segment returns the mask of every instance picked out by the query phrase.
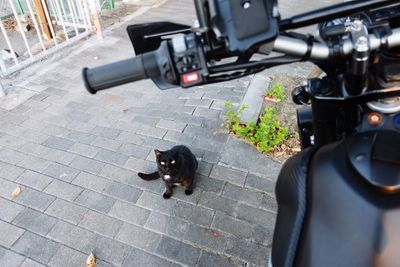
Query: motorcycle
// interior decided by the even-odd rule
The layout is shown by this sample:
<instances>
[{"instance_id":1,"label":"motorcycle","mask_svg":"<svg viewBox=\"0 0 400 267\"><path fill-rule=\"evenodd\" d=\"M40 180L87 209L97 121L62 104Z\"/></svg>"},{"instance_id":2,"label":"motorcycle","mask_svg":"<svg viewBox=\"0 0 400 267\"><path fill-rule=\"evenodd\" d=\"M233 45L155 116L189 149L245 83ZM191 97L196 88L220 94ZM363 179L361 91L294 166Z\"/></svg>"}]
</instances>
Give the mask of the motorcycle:
<instances>
[{"instance_id":1,"label":"motorcycle","mask_svg":"<svg viewBox=\"0 0 400 267\"><path fill-rule=\"evenodd\" d=\"M400 260L400 237L398 227L400 220L400 2L391 0L351 1L283 19L281 20L276 0L240 0L234 1L194 0L199 24L194 27L164 22L128 26L128 33L138 56L121 61L89 69L83 68L83 80L88 91L93 94L100 90L150 77L161 90L179 86L184 88L236 79L276 66L304 61L312 62L325 73L322 77L312 78L293 90L292 95L294 103L306 106L299 109L297 115L302 151L286 161L279 175L276 186L278 209L269 266L319 266L400 266ZM319 24L318 36L309 36L291 31L299 28ZM264 58L253 60L253 54L264 54Z\"/></svg>"}]
</instances>

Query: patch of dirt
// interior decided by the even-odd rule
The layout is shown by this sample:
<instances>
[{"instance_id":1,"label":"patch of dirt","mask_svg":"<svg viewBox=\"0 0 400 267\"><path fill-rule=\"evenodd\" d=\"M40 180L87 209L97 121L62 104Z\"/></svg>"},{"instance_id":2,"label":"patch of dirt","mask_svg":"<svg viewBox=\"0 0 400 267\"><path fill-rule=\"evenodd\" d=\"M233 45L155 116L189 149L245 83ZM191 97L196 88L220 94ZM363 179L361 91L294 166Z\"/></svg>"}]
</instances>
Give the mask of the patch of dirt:
<instances>
[{"instance_id":1,"label":"patch of dirt","mask_svg":"<svg viewBox=\"0 0 400 267\"><path fill-rule=\"evenodd\" d=\"M286 94L286 98L280 102L272 101L265 97L264 106L265 108L274 107L276 108L277 112L276 111L277 120L280 121L282 126L288 128L288 136L283 144L272 152L271 157L279 162L283 162L293 155L300 151L300 145L298 132L297 125L297 120L296 111L300 106L294 104L292 100L291 93L294 87L298 86L305 78L304 77L294 76L280 74L272 77L271 86L280 81L284 89Z\"/></svg>"},{"instance_id":2,"label":"patch of dirt","mask_svg":"<svg viewBox=\"0 0 400 267\"><path fill-rule=\"evenodd\" d=\"M116 1L115 4L115 8L111 10L104 9L100 12L99 13L100 23L103 30L119 22L125 17L134 13L139 7L140 9L140 5L127 2Z\"/></svg>"}]
</instances>

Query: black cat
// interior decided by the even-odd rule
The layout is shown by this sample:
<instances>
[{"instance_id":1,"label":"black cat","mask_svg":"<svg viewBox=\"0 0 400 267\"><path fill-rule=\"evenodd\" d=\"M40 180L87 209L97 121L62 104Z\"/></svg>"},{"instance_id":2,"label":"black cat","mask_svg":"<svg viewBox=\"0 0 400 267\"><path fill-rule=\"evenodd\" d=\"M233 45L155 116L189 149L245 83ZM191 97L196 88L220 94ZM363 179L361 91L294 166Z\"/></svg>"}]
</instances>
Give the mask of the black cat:
<instances>
[{"instance_id":1,"label":"black cat","mask_svg":"<svg viewBox=\"0 0 400 267\"><path fill-rule=\"evenodd\" d=\"M156 158L158 167L158 171L149 174L139 173L138 172L138 176L145 180L153 180L157 179L161 177L165 183L166 189L163 194L163 198L167 199L171 197L173 193L173 187L177 185L181 185L185 187L185 194L188 195L192 194L193 190L194 183L195 171L197 170L198 164L196 157L193 154L186 146L180 145L179 146L175 146L171 149L166 151L160 151L155 149Z\"/></svg>"}]
</instances>

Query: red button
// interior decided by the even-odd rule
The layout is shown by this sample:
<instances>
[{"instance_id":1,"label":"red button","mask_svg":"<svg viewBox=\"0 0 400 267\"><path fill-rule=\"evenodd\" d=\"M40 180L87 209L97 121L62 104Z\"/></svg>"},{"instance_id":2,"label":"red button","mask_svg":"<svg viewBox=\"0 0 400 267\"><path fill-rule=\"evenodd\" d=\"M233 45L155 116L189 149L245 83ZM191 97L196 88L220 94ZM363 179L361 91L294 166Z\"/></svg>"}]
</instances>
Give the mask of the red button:
<instances>
[{"instance_id":1,"label":"red button","mask_svg":"<svg viewBox=\"0 0 400 267\"><path fill-rule=\"evenodd\" d=\"M199 81L200 81L200 76L198 72L190 72L192 73L187 73L183 75L182 74L182 78L183 84L190 84L195 83Z\"/></svg>"}]
</instances>

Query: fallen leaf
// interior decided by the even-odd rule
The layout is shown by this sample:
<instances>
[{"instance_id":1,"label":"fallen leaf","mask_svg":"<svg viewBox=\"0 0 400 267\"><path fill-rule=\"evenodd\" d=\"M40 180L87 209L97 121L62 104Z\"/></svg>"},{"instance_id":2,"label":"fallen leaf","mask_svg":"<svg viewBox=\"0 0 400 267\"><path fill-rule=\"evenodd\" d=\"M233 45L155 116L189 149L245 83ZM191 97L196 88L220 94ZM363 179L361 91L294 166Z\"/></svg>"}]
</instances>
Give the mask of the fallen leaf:
<instances>
[{"instance_id":1,"label":"fallen leaf","mask_svg":"<svg viewBox=\"0 0 400 267\"><path fill-rule=\"evenodd\" d=\"M269 101L274 103L278 103L281 101L279 100L278 100L266 95L265 98L266 101Z\"/></svg>"},{"instance_id":2,"label":"fallen leaf","mask_svg":"<svg viewBox=\"0 0 400 267\"><path fill-rule=\"evenodd\" d=\"M11 194L13 198L17 197L21 192L21 187L18 185Z\"/></svg>"},{"instance_id":3,"label":"fallen leaf","mask_svg":"<svg viewBox=\"0 0 400 267\"><path fill-rule=\"evenodd\" d=\"M88 257L86 261L87 267L95 267L96 263L96 259L94 254L92 252Z\"/></svg>"},{"instance_id":4,"label":"fallen leaf","mask_svg":"<svg viewBox=\"0 0 400 267\"><path fill-rule=\"evenodd\" d=\"M124 113L128 112L129 109L124 109L122 110Z\"/></svg>"}]
</instances>

